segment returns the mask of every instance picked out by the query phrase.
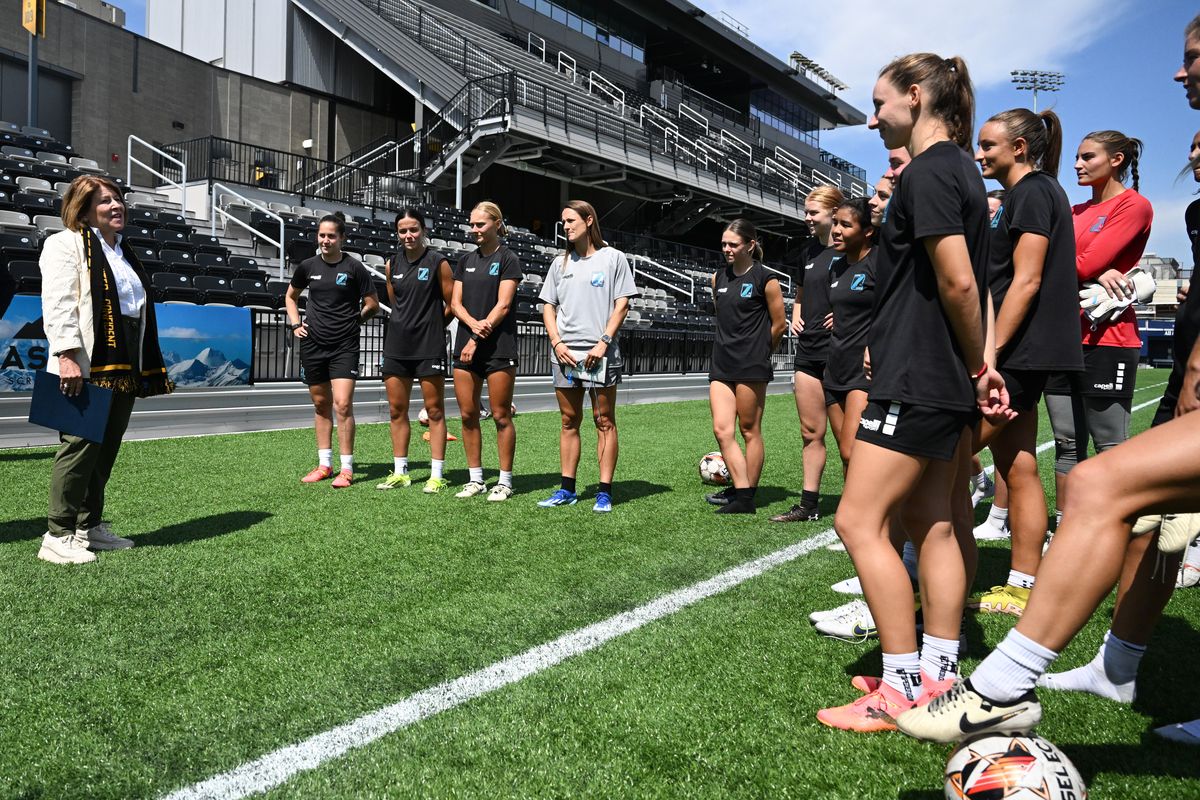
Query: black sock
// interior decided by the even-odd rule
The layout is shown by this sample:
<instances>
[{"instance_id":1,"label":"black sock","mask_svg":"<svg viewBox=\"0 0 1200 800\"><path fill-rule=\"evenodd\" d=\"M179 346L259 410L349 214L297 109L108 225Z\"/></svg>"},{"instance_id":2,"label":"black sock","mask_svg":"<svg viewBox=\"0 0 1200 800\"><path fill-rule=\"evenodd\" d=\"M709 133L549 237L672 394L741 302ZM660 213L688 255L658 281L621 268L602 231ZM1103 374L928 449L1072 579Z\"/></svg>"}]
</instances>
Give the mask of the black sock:
<instances>
[{"instance_id":1,"label":"black sock","mask_svg":"<svg viewBox=\"0 0 1200 800\"><path fill-rule=\"evenodd\" d=\"M757 490L758 486L753 486L748 489L750 498L753 499L756 495Z\"/></svg>"},{"instance_id":2,"label":"black sock","mask_svg":"<svg viewBox=\"0 0 1200 800\"><path fill-rule=\"evenodd\" d=\"M737 500L746 504L753 504L755 488L739 488L735 490L735 496Z\"/></svg>"},{"instance_id":3,"label":"black sock","mask_svg":"<svg viewBox=\"0 0 1200 800\"><path fill-rule=\"evenodd\" d=\"M819 491L802 490L801 504L802 506L815 507L818 505L819 497Z\"/></svg>"},{"instance_id":4,"label":"black sock","mask_svg":"<svg viewBox=\"0 0 1200 800\"><path fill-rule=\"evenodd\" d=\"M574 494L576 490L576 478L572 477L562 476L561 481L561 488Z\"/></svg>"},{"instance_id":5,"label":"black sock","mask_svg":"<svg viewBox=\"0 0 1200 800\"><path fill-rule=\"evenodd\" d=\"M611 497L612 491L612 486L611 482L600 482L598 490L598 493L608 493Z\"/></svg>"}]
</instances>

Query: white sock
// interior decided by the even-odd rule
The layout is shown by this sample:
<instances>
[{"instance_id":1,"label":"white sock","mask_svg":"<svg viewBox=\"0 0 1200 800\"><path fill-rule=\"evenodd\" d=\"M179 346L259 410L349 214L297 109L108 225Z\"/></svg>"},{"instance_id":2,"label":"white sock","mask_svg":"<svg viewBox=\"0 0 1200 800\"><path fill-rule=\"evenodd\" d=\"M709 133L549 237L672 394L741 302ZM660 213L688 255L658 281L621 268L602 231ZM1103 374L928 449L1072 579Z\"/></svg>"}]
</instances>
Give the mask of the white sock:
<instances>
[{"instance_id":1,"label":"white sock","mask_svg":"<svg viewBox=\"0 0 1200 800\"><path fill-rule=\"evenodd\" d=\"M986 485L987 477L985 470L971 477L971 479L973 488L979 488Z\"/></svg>"},{"instance_id":2,"label":"white sock","mask_svg":"<svg viewBox=\"0 0 1200 800\"><path fill-rule=\"evenodd\" d=\"M394 474L402 475L408 473L408 461L407 457L394 457Z\"/></svg>"},{"instance_id":3,"label":"white sock","mask_svg":"<svg viewBox=\"0 0 1200 800\"><path fill-rule=\"evenodd\" d=\"M435 459L431 459L431 477L435 479L440 479L443 477L444 467L444 460Z\"/></svg>"},{"instance_id":4,"label":"white sock","mask_svg":"<svg viewBox=\"0 0 1200 800\"><path fill-rule=\"evenodd\" d=\"M1008 509L993 505L988 515L987 522L997 529L1002 530L1007 526L1008 514Z\"/></svg>"},{"instance_id":5,"label":"white sock","mask_svg":"<svg viewBox=\"0 0 1200 800\"><path fill-rule=\"evenodd\" d=\"M1032 589L1035 582L1035 576L1020 572L1011 568L1007 581L1007 585L1027 589Z\"/></svg>"},{"instance_id":6,"label":"white sock","mask_svg":"<svg viewBox=\"0 0 1200 800\"><path fill-rule=\"evenodd\" d=\"M341 470L345 471L348 470L353 471L353 454L341 454L340 457Z\"/></svg>"},{"instance_id":7,"label":"white sock","mask_svg":"<svg viewBox=\"0 0 1200 800\"><path fill-rule=\"evenodd\" d=\"M319 466L327 467L331 467L332 461L332 449L318 449L318 458Z\"/></svg>"},{"instance_id":8,"label":"white sock","mask_svg":"<svg viewBox=\"0 0 1200 800\"><path fill-rule=\"evenodd\" d=\"M477 483L482 483L484 479L484 472L482 467L472 468L469 467L469 481Z\"/></svg>"},{"instance_id":9,"label":"white sock","mask_svg":"<svg viewBox=\"0 0 1200 800\"><path fill-rule=\"evenodd\" d=\"M921 690L920 659L918 652L899 654L891 654L883 653L882 657L883 661L883 682L910 700L915 701Z\"/></svg>"},{"instance_id":10,"label":"white sock","mask_svg":"<svg viewBox=\"0 0 1200 800\"><path fill-rule=\"evenodd\" d=\"M1132 644L1115 637L1110 631L1105 634L1104 641L1095 657L1088 664L1066 672L1045 674L1038 681L1038 685L1059 690L1087 692L1129 705L1135 698L1135 688L1138 669L1147 647Z\"/></svg>"},{"instance_id":11,"label":"white sock","mask_svg":"<svg viewBox=\"0 0 1200 800\"><path fill-rule=\"evenodd\" d=\"M1061 525L1063 514L1062 510L1056 510L1055 521L1055 531L1057 531Z\"/></svg>"},{"instance_id":12,"label":"white sock","mask_svg":"<svg viewBox=\"0 0 1200 800\"><path fill-rule=\"evenodd\" d=\"M920 659L920 666L922 674L933 680L939 681L958 676L959 639L950 640L938 638L925 633L923 637Z\"/></svg>"},{"instance_id":13,"label":"white sock","mask_svg":"<svg viewBox=\"0 0 1200 800\"><path fill-rule=\"evenodd\" d=\"M985 658L969 679L975 690L990 700L1003 703L1012 702L1031 690L1039 677L1045 673L1049 664L1059 655L1022 634L1014 628L1010 630L992 653Z\"/></svg>"},{"instance_id":14,"label":"white sock","mask_svg":"<svg viewBox=\"0 0 1200 800\"><path fill-rule=\"evenodd\" d=\"M502 485L512 488L513 475L512 471L500 470L498 482Z\"/></svg>"},{"instance_id":15,"label":"white sock","mask_svg":"<svg viewBox=\"0 0 1200 800\"><path fill-rule=\"evenodd\" d=\"M912 582L916 584L918 580L918 558L916 549L911 541L905 541L902 552L902 562Z\"/></svg>"}]
</instances>

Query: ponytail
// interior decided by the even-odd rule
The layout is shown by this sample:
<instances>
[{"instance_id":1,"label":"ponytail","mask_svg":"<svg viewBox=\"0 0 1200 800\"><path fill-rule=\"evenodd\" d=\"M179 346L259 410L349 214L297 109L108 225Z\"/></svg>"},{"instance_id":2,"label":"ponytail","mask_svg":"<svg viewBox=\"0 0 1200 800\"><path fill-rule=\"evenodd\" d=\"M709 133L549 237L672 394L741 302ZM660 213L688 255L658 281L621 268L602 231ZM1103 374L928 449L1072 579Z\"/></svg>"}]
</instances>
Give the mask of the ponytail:
<instances>
[{"instance_id":1,"label":"ponytail","mask_svg":"<svg viewBox=\"0 0 1200 800\"><path fill-rule=\"evenodd\" d=\"M1117 169L1116 174L1117 180L1123 183L1127 174L1132 178L1132 190L1139 191L1139 176L1138 163L1144 146L1142 141L1133 137L1129 137L1118 131L1112 130L1103 130L1087 134L1083 139L1095 142L1103 147L1110 157L1120 154L1124 157L1121 164Z\"/></svg>"},{"instance_id":2,"label":"ponytail","mask_svg":"<svg viewBox=\"0 0 1200 800\"><path fill-rule=\"evenodd\" d=\"M1051 110L1045 110L1037 114L1025 108L1016 108L993 115L988 121L997 123L1005 127L1010 140L1025 139L1029 164L1034 168L1054 176L1058 174L1062 149L1062 124L1056 113Z\"/></svg>"},{"instance_id":3,"label":"ponytail","mask_svg":"<svg viewBox=\"0 0 1200 800\"><path fill-rule=\"evenodd\" d=\"M925 105L930 114L945 124L951 140L969 153L973 152L972 145L975 101L973 88L965 61L959 56L944 58L932 53L918 53L901 57L888 64L880 73L880 77L887 77L899 91L906 92L911 85L919 85L927 97Z\"/></svg>"}]
</instances>

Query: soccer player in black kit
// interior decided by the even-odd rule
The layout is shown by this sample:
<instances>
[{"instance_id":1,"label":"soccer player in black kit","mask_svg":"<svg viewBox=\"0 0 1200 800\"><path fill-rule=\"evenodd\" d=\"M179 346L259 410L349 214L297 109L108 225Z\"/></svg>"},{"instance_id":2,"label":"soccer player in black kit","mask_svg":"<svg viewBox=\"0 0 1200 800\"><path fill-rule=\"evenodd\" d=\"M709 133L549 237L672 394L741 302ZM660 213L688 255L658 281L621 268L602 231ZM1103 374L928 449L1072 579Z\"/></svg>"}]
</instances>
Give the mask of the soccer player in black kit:
<instances>
[{"instance_id":1,"label":"soccer player in black kit","mask_svg":"<svg viewBox=\"0 0 1200 800\"><path fill-rule=\"evenodd\" d=\"M359 336L361 324L375 315L380 304L370 274L358 259L341 251L345 237L344 218L340 215L326 215L319 221L317 237L320 252L296 267L284 300L290 327L300 346L301 380L308 385L315 410L315 425L319 465L301 479L304 483L314 483L332 477L332 438L333 416L336 411L340 456L340 469L332 484L335 489L349 487L353 477L353 455L355 428L353 401L355 382L359 374ZM298 300L305 289L309 294L304 319L300 319Z\"/></svg>"},{"instance_id":2,"label":"soccer player in black kit","mask_svg":"<svg viewBox=\"0 0 1200 800\"><path fill-rule=\"evenodd\" d=\"M717 509L717 513L755 514L754 497L764 460L761 424L767 385L773 376L771 356L787 327L786 314L778 279L760 263L763 255L754 226L746 220L736 219L723 231L721 245L726 264L713 275L712 285L717 324L709 372L711 409L714 433L732 480L735 496ZM739 429L745 444L745 454L739 447L735 437Z\"/></svg>"}]
</instances>

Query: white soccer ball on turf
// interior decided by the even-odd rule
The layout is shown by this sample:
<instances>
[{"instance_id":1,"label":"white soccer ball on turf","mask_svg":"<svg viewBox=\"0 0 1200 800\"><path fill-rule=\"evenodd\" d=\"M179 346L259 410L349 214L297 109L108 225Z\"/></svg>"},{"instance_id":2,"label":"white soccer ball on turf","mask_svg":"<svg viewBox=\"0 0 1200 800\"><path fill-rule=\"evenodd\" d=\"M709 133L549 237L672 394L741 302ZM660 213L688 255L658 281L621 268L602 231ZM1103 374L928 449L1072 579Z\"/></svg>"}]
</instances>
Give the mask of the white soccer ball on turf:
<instances>
[{"instance_id":1,"label":"white soccer ball on turf","mask_svg":"<svg viewBox=\"0 0 1200 800\"><path fill-rule=\"evenodd\" d=\"M425 408L421 408L417 416L418 421L420 425L424 426L428 426L430 423L428 413Z\"/></svg>"},{"instance_id":2,"label":"white soccer ball on turf","mask_svg":"<svg viewBox=\"0 0 1200 800\"><path fill-rule=\"evenodd\" d=\"M710 485L725 486L730 483L730 475L724 459L720 452L710 452L703 457L699 465L699 472L702 482Z\"/></svg>"},{"instance_id":3,"label":"white soccer ball on turf","mask_svg":"<svg viewBox=\"0 0 1200 800\"><path fill-rule=\"evenodd\" d=\"M944 790L947 800L1087 800L1087 789L1077 769L1056 746L1037 736L988 735L962 744L952 753L946 766Z\"/></svg>"}]
</instances>

